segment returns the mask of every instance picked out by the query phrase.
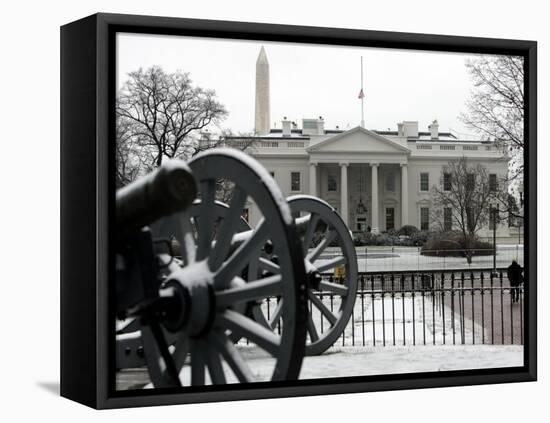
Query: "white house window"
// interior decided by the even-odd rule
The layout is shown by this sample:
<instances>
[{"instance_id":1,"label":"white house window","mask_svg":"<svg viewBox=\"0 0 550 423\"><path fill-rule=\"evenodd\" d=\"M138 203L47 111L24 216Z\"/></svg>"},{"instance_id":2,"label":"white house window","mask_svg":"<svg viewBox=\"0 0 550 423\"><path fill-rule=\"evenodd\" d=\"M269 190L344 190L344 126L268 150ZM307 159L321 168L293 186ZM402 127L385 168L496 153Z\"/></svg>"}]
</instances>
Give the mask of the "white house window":
<instances>
[{"instance_id":1,"label":"white house window","mask_svg":"<svg viewBox=\"0 0 550 423\"><path fill-rule=\"evenodd\" d=\"M451 174L449 173L444 173L443 176L443 190L446 191L451 191Z\"/></svg>"},{"instance_id":2,"label":"white house window","mask_svg":"<svg viewBox=\"0 0 550 423\"><path fill-rule=\"evenodd\" d=\"M299 172L291 172L291 191L300 191L301 189L301 173Z\"/></svg>"},{"instance_id":3,"label":"white house window","mask_svg":"<svg viewBox=\"0 0 550 423\"><path fill-rule=\"evenodd\" d=\"M395 174L391 173L386 176L386 191L393 192L395 192Z\"/></svg>"},{"instance_id":4,"label":"white house window","mask_svg":"<svg viewBox=\"0 0 550 423\"><path fill-rule=\"evenodd\" d=\"M337 183L335 175L331 174L328 174L328 180L327 189L329 192L333 192L337 191Z\"/></svg>"},{"instance_id":5,"label":"white house window","mask_svg":"<svg viewBox=\"0 0 550 423\"><path fill-rule=\"evenodd\" d=\"M429 174L427 173L420 173L420 191L428 191L429 189Z\"/></svg>"},{"instance_id":6,"label":"white house window","mask_svg":"<svg viewBox=\"0 0 550 423\"><path fill-rule=\"evenodd\" d=\"M444 230L447 231L451 231L452 229L452 209L450 208L444 208Z\"/></svg>"},{"instance_id":7,"label":"white house window","mask_svg":"<svg viewBox=\"0 0 550 423\"><path fill-rule=\"evenodd\" d=\"M392 207L387 207L386 210L386 230L391 230L395 228L395 209Z\"/></svg>"},{"instance_id":8,"label":"white house window","mask_svg":"<svg viewBox=\"0 0 550 423\"><path fill-rule=\"evenodd\" d=\"M423 230L429 230L429 208L427 207L421 207L420 210L420 229Z\"/></svg>"}]
</instances>

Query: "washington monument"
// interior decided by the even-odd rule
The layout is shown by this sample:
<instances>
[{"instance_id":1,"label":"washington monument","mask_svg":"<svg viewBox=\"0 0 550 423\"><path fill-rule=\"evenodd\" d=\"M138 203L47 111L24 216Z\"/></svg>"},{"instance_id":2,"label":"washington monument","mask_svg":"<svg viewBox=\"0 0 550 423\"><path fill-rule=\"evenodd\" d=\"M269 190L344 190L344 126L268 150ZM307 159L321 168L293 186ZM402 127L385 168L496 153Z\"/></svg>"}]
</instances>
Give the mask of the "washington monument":
<instances>
[{"instance_id":1,"label":"washington monument","mask_svg":"<svg viewBox=\"0 0 550 423\"><path fill-rule=\"evenodd\" d=\"M269 70L269 65L265 51L262 45L256 64L256 91L255 108L255 135L264 135L269 134L270 128L270 101Z\"/></svg>"}]
</instances>

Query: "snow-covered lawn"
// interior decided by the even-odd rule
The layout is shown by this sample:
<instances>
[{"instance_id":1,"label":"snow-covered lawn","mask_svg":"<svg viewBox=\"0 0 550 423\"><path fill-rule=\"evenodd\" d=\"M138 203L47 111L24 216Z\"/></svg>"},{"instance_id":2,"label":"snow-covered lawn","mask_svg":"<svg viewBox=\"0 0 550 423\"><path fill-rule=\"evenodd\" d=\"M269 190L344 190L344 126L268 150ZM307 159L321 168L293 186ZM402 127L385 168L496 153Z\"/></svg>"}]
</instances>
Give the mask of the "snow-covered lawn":
<instances>
[{"instance_id":1,"label":"snow-covered lawn","mask_svg":"<svg viewBox=\"0 0 550 423\"><path fill-rule=\"evenodd\" d=\"M468 265L465 259L461 257L437 257L420 255L418 247L385 247L370 246L366 247L356 247L356 251L358 262L358 268L359 272L428 270L493 268L493 256L475 256L471 265ZM506 267L511 264L512 260L516 260L523 266L523 245L497 245L497 267ZM336 249L328 247L324 252L322 258L330 258L332 253ZM318 260L316 266L324 261Z\"/></svg>"}]
</instances>

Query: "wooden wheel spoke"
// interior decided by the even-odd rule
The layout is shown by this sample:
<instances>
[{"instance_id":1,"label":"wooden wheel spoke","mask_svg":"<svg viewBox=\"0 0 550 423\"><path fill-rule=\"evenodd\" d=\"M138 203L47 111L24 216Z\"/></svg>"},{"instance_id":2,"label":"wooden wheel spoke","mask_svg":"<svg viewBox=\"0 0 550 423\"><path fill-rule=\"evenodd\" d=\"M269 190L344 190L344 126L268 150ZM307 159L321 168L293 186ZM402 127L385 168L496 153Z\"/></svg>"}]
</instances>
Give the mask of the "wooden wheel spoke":
<instances>
[{"instance_id":1,"label":"wooden wheel spoke","mask_svg":"<svg viewBox=\"0 0 550 423\"><path fill-rule=\"evenodd\" d=\"M259 267L263 270L274 274L280 274L281 272L280 266L265 258L261 257L258 262Z\"/></svg>"},{"instance_id":2,"label":"wooden wheel spoke","mask_svg":"<svg viewBox=\"0 0 550 423\"><path fill-rule=\"evenodd\" d=\"M221 264L225 261L230 249L233 235L237 228L237 223L241 216L247 197L246 193L238 187L236 187L233 192L233 196L231 202L230 207L218 230L215 245L209 257L209 268L214 271L219 268Z\"/></svg>"},{"instance_id":3,"label":"wooden wheel spoke","mask_svg":"<svg viewBox=\"0 0 550 423\"><path fill-rule=\"evenodd\" d=\"M197 222L198 226L198 235L196 260L200 261L207 257L210 251L211 245L212 232L215 216L215 209L214 205L215 199L215 181L210 179L201 182L201 193L200 216L200 220Z\"/></svg>"},{"instance_id":4,"label":"wooden wheel spoke","mask_svg":"<svg viewBox=\"0 0 550 423\"><path fill-rule=\"evenodd\" d=\"M231 310L226 310L223 314L219 315L218 320L219 326L226 328L232 331L235 335L246 338L260 347L275 357L279 355L280 349L280 337L262 325L250 319L243 315Z\"/></svg>"},{"instance_id":5,"label":"wooden wheel spoke","mask_svg":"<svg viewBox=\"0 0 550 423\"><path fill-rule=\"evenodd\" d=\"M315 342L319 339L319 335L313 321L312 315L308 312L307 325L307 330L310 336L310 338L311 342Z\"/></svg>"},{"instance_id":6,"label":"wooden wheel spoke","mask_svg":"<svg viewBox=\"0 0 550 423\"><path fill-rule=\"evenodd\" d=\"M347 287L343 285L323 280L319 283L319 290L322 291L329 291L335 294L343 296L347 296L348 292L348 287Z\"/></svg>"},{"instance_id":7,"label":"wooden wheel spoke","mask_svg":"<svg viewBox=\"0 0 550 423\"><path fill-rule=\"evenodd\" d=\"M225 334L215 331L209 337L209 342L217 349L234 373L239 381L242 383L249 383L253 381L252 373L248 366L235 346L234 343L229 340Z\"/></svg>"},{"instance_id":8,"label":"wooden wheel spoke","mask_svg":"<svg viewBox=\"0 0 550 423\"><path fill-rule=\"evenodd\" d=\"M205 384L205 351L200 340L191 340L191 386L201 386Z\"/></svg>"},{"instance_id":9,"label":"wooden wheel spoke","mask_svg":"<svg viewBox=\"0 0 550 423\"><path fill-rule=\"evenodd\" d=\"M180 242L181 255L186 265L188 265L194 262L196 258L196 247L190 217L186 211L180 215L176 227L180 235L176 235L176 239Z\"/></svg>"},{"instance_id":10,"label":"wooden wheel spoke","mask_svg":"<svg viewBox=\"0 0 550 423\"><path fill-rule=\"evenodd\" d=\"M314 233L320 219L320 215L311 212L308 225L303 240L303 251L304 255L307 255Z\"/></svg>"},{"instance_id":11,"label":"wooden wheel spoke","mask_svg":"<svg viewBox=\"0 0 550 423\"><path fill-rule=\"evenodd\" d=\"M151 379L155 387L180 387L181 383L172 358L160 327L156 322L154 324L142 327L141 331L143 343L146 347L146 357L147 365Z\"/></svg>"},{"instance_id":12,"label":"wooden wheel spoke","mask_svg":"<svg viewBox=\"0 0 550 423\"><path fill-rule=\"evenodd\" d=\"M333 312L329 310L317 296L310 290L308 290L308 296L311 301L320 312L325 316L330 323L332 325L333 325L337 322L338 318Z\"/></svg>"},{"instance_id":13,"label":"wooden wheel spoke","mask_svg":"<svg viewBox=\"0 0 550 423\"><path fill-rule=\"evenodd\" d=\"M270 318L269 324L271 328L271 329L275 329L276 326L278 322L281 317L283 310L283 299L281 299L277 305L271 317Z\"/></svg>"},{"instance_id":14,"label":"wooden wheel spoke","mask_svg":"<svg viewBox=\"0 0 550 423\"><path fill-rule=\"evenodd\" d=\"M183 334L180 334L176 341L174 345L174 351L172 355L174 363L176 370L179 374L185 362L187 356L189 352L189 338Z\"/></svg>"},{"instance_id":15,"label":"wooden wheel spoke","mask_svg":"<svg viewBox=\"0 0 550 423\"><path fill-rule=\"evenodd\" d=\"M210 377L213 384L227 384L226 379L221 360L219 352L212 346L208 343L204 343L206 351L206 362Z\"/></svg>"},{"instance_id":16,"label":"wooden wheel spoke","mask_svg":"<svg viewBox=\"0 0 550 423\"><path fill-rule=\"evenodd\" d=\"M313 263L322 253L326 248L337 236L337 232L334 230L330 230L325 236L321 242L315 247L315 249L307 254L306 259Z\"/></svg>"},{"instance_id":17,"label":"wooden wheel spoke","mask_svg":"<svg viewBox=\"0 0 550 423\"><path fill-rule=\"evenodd\" d=\"M281 294L282 290L281 283L282 279L281 275L275 275L246 283L240 286L216 292L216 305L221 308L226 307L240 302L253 301Z\"/></svg>"},{"instance_id":18,"label":"wooden wheel spoke","mask_svg":"<svg viewBox=\"0 0 550 423\"><path fill-rule=\"evenodd\" d=\"M245 266L250 263L252 258L263 245L268 237L269 229L264 220L257 227L253 234L236 250L234 254L230 256L228 260L223 264L214 277L214 286L218 289L226 287L233 277L240 273Z\"/></svg>"},{"instance_id":19,"label":"wooden wheel spoke","mask_svg":"<svg viewBox=\"0 0 550 423\"><path fill-rule=\"evenodd\" d=\"M339 256L324 262L326 263L324 263L317 266L316 265L317 271L321 273L339 266L342 265L346 263L346 258L343 256Z\"/></svg>"}]
</instances>

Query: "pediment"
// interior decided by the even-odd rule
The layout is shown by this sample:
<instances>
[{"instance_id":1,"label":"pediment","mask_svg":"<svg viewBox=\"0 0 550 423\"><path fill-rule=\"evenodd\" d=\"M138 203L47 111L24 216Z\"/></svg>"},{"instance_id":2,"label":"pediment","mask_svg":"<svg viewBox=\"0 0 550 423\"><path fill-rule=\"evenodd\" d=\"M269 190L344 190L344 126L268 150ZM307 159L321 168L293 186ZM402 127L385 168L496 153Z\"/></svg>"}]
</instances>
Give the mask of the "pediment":
<instances>
[{"instance_id":1,"label":"pediment","mask_svg":"<svg viewBox=\"0 0 550 423\"><path fill-rule=\"evenodd\" d=\"M348 131L341 133L312 145L306 150L310 152L329 152L333 153L340 152L362 152L385 153L397 153L401 154L410 152L409 149L390 139L368 130L360 127L356 127Z\"/></svg>"}]
</instances>

